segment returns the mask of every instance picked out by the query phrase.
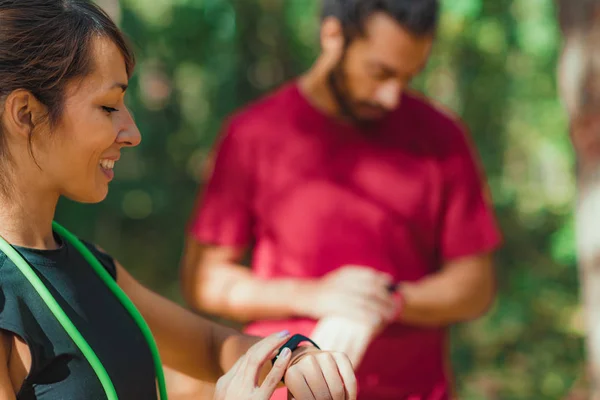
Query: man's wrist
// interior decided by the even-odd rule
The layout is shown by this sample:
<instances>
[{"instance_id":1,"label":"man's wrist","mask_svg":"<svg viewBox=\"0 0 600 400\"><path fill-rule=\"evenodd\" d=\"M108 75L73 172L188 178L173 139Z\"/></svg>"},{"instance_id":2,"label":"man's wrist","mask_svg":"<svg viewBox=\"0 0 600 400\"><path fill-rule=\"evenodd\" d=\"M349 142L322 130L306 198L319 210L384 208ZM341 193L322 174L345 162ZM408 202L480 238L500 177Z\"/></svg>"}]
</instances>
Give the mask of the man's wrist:
<instances>
[{"instance_id":1,"label":"man's wrist","mask_svg":"<svg viewBox=\"0 0 600 400\"><path fill-rule=\"evenodd\" d=\"M289 294L288 303L291 307L291 311L295 316L306 317L313 317L313 304L312 299L316 284L316 280L304 279L290 280L291 285L287 293Z\"/></svg>"},{"instance_id":2,"label":"man's wrist","mask_svg":"<svg viewBox=\"0 0 600 400\"><path fill-rule=\"evenodd\" d=\"M406 301L405 294L406 284L400 283L395 286L395 289L392 293L396 309L393 320L397 322L402 320L403 314L405 310Z\"/></svg>"}]
</instances>

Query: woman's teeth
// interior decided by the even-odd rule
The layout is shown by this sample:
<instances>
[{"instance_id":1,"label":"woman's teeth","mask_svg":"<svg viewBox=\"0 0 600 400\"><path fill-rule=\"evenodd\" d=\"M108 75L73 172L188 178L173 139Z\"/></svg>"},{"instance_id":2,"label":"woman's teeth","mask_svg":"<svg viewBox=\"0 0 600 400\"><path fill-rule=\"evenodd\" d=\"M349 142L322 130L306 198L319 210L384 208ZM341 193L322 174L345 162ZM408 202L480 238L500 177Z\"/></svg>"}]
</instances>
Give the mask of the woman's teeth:
<instances>
[{"instance_id":1,"label":"woman's teeth","mask_svg":"<svg viewBox=\"0 0 600 400\"><path fill-rule=\"evenodd\" d=\"M114 167L115 161L113 160L108 160L104 159L106 160L101 160L100 163L101 167L108 170L112 170Z\"/></svg>"}]
</instances>

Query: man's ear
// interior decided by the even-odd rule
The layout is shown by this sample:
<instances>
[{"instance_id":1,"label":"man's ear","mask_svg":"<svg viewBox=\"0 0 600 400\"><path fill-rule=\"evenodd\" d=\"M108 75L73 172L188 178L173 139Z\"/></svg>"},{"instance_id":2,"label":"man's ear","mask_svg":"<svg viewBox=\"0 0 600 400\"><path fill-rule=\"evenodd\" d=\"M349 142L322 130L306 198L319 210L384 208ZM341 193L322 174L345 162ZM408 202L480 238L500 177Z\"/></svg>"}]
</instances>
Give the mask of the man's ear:
<instances>
[{"instance_id":1,"label":"man's ear","mask_svg":"<svg viewBox=\"0 0 600 400\"><path fill-rule=\"evenodd\" d=\"M36 126L41 124L47 114L47 108L29 91L22 89L17 89L8 95L4 103L4 111L1 115L7 132L16 135L26 138L30 136Z\"/></svg>"},{"instance_id":2,"label":"man's ear","mask_svg":"<svg viewBox=\"0 0 600 400\"><path fill-rule=\"evenodd\" d=\"M321 24L320 39L323 56L325 56L329 62L335 65L341 60L344 52L345 38L341 22L336 17L326 17Z\"/></svg>"}]
</instances>

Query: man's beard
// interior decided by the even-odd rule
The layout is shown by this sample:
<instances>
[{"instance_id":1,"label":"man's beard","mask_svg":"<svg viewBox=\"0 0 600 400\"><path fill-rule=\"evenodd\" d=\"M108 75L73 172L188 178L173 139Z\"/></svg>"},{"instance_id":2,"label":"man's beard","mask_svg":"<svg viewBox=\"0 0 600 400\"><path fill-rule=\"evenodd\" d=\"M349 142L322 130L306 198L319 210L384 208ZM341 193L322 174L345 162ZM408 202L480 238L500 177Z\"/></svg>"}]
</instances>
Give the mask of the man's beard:
<instances>
[{"instance_id":1,"label":"man's beard","mask_svg":"<svg viewBox=\"0 0 600 400\"><path fill-rule=\"evenodd\" d=\"M351 97L343 67L344 57L343 57L332 70L328 77L328 85L330 90L337 105L341 117L346 119L362 130L372 127L378 120L375 120L362 118L357 114L353 108Z\"/></svg>"},{"instance_id":2,"label":"man's beard","mask_svg":"<svg viewBox=\"0 0 600 400\"><path fill-rule=\"evenodd\" d=\"M349 100L348 101L349 95L345 75L343 69L343 63L344 59L342 58L332 70L328 77L328 85L338 109L341 117L349 119L353 123L361 124L360 118L353 112L352 107Z\"/></svg>"}]
</instances>

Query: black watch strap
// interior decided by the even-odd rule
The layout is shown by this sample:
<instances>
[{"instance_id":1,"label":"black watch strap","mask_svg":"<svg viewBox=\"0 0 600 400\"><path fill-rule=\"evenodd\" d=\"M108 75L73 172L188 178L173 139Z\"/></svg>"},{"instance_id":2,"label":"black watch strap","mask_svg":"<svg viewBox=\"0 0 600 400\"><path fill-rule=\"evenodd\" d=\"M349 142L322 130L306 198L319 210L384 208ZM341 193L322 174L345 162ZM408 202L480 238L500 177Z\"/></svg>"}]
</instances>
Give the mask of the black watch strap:
<instances>
[{"instance_id":1,"label":"black watch strap","mask_svg":"<svg viewBox=\"0 0 600 400\"><path fill-rule=\"evenodd\" d=\"M278 351L276 356L271 360L273 365L277 359L277 358L284 348L289 348L292 352L297 349L300 344L304 342L309 342L315 347L320 350L320 348L314 341L307 337L303 335L299 334L295 334L286 342L280 347Z\"/></svg>"}]
</instances>

